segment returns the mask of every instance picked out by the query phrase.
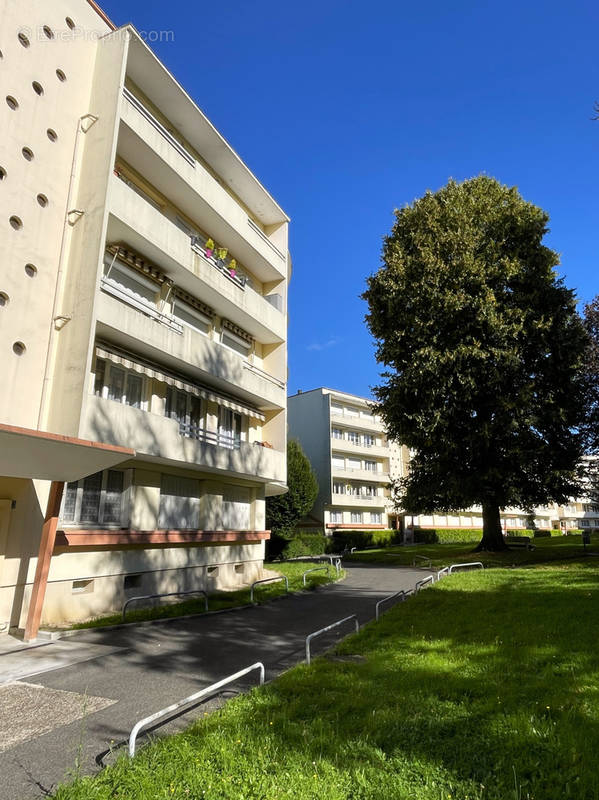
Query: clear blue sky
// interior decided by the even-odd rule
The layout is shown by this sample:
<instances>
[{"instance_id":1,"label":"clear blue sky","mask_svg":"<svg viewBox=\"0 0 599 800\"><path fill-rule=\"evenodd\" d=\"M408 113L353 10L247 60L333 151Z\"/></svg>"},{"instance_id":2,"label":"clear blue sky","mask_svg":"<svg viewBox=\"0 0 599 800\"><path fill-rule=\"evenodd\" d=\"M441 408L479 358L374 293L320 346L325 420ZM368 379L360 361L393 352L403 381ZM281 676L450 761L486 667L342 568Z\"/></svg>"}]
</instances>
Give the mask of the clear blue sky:
<instances>
[{"instance_id":1,"label":"clear blue sky","mask_svg":"<svg viewBox=\"0 0 599 800\"><path fill-rule=\"evenodd\" d=\"M173 0L99 0L117 25L131 21L139 31L173 30L174 41L153 44L153 49L292 218L290 245L294 269L290 292L289 355L289 394L324 385L367 396L380 371L374 359L372 341L364 323L365 305L359 298L367 276L378 269L382 236L390 230L393 210L452 178L459 180L485 172L510 185L517 185L525 199L543 207L551 217L548 244L561 253L564 279L584 303L599 292L599 122L592 122L593 102L599 99L599 7L595 1L507 0L493 2L432 0L421 4L384 0L303 0L298 3L231 0L209 5Z\"/></svg>"}]
</instances>

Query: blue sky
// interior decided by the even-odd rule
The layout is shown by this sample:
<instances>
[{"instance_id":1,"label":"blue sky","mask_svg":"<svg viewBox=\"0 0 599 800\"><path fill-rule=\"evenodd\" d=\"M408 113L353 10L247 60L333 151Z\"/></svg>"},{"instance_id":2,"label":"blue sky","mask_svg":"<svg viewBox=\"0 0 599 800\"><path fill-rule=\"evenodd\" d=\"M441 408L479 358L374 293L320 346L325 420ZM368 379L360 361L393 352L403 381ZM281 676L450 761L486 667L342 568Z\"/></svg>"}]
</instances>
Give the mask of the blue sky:
<instances>
[{"instance_id":1,"label":"blue sky","mask_svg":"<svg viewBox=\"0 0 599 800\"><path fill-rule=\"evenodd\" d=\"M372 342L363 320L367 309L360 297L367 276L379 268L381 240L393 223L393 210L453 178L459 180L485 172L510 185L517 185L524 197L549 212L551 232L546 242L561 254L564 279L584 303L599 292L599 122L591 122L594 101L599 100L599 64L597 56L598 3L530 0L491 2L433 0L421 4L382 0L304 0L300 3L231 0L208 6L175 0L99 0L117 25L131 21L139 31L172 30L174 39L151 46L292 218L290 245L294 269L290 292L289 353L289 394L324 385L367 396L380 375Z\"/></svg>"}]
</instances>

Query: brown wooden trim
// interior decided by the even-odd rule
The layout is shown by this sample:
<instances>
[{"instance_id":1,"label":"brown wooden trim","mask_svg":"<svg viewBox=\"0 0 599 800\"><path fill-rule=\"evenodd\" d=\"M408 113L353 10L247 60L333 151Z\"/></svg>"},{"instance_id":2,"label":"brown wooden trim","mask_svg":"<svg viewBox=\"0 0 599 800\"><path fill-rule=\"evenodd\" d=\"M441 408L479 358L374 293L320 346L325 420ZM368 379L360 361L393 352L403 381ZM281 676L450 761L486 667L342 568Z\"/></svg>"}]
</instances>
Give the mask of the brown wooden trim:
<instances>
[{"instance_id":1,"label":"brown wooden trim","mask_svg":"<svg viewBox=\"0 0 599 800\"><path fill-rule=\"evenodd\" d=\"M52 555L54 548L60 509L64 486L64 482L54 480L51 484L44 523L42 528L40 545L34 581L29 606L24 636L24 641L30 641L36 639L38 633Z\"/></svg>"},{"instance_id":2,"label":"brown wooden trim","mask_svg":"<svg viewBox=\"0 0 599 800\"><path fill-rule=\"evenodd\" d=\"M111 546L134 545L176 544L223 543L250 543L270 539L270 531L236 531L232 530L220 531L190 530L181 529L167 530L150 530L144 531L128 529L110 530L64 529L57 532L54 549L68 547Z\"/></svg>"},{"instance_id":3,"label":"brown wooden trim","mask_svg":"<svg viewBox=\"0 0 599 800\"><path fill-rule=\"evenodd\" d=\"M89 447L95 449L108 451L121 454L125 456L135 456L135 450L129 448L88 440L42 431L14 426L0 423L0 433L5 432L10 434L23 435L29 437L81 446Z\"/></svg>"}]
</instances>

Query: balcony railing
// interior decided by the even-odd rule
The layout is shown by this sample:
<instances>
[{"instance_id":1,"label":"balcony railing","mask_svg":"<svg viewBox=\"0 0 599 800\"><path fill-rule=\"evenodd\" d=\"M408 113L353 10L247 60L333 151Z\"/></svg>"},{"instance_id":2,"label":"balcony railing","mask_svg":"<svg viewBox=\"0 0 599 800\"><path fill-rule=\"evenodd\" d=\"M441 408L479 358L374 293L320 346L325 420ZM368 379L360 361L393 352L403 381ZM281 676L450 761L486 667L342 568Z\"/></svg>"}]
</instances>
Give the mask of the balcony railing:
<instances>
[{"instance_id":1,"label":"balcony railing","mask_svg":"<svg viewBox=\"0 0 599 800\"><path fill-rule=\"evenodd\" d=\"M171 329L179 334L183 334L183 326L174 319L172 315L161 312L156 306L144 301L127 290L108 276L102 276L101 281L101 289Z\"/></svg>"},{"instance_id":2,"label":"balcony railing","mask_svg":"<svg viewBox=\"0 0 599 800\"><path fill-rule=\"evenodd\" d=\"M213 252L213 255L207 255L206 239L199 235L193 235L191 238L191 246L194 251L210 263L214 267L220 271L226 278L230 280L241 289L245 289L246 285L251 287L251 281L248 275L243 272L239 267L232 268L226 258L218 258L216 255L216 248Z\"/></svg>"},{"instance_id":3,"label":"balcony railing","mask_svg":"<svg viewBox=\"0 0 599 800\"><path fill-rule=\"evenodd\" d=\"M195 167L195 159L189 152L159 121L143 104L135 95L126 88L123 88L123 95L128 101L163 137L191 166Z\"/></svg>"},{"instance_id":4,"label":"balcony railing","mask_svg":"<svg viewBox=\"0 0 599 800\"><path fill-rule=\"evenodd\" d=\"M179 431L182 436L224 448L238 450L241 446L241 437L237 434L222 432L209 431L199 425L181 422L179 422Z\"/></svg>"}]
</instances>

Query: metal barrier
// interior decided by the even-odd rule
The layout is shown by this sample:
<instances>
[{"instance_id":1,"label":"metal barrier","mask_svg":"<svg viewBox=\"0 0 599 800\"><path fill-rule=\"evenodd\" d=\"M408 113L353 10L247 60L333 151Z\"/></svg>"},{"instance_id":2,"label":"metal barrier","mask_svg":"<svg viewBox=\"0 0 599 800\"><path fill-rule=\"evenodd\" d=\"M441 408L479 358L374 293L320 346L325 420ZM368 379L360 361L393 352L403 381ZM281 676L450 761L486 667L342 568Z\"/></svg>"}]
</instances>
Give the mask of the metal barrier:
<instances>
[{"instance_id":1,"label":"metal barrier","mask_svg":"<svg viewBox=\"0 0 599 800\"><path fill-rule=\"evenodd\" d=\"M312 568L304 572L302 576L303 578L303 585L306 586L306 578L307 574L317 571L321 571L322 570L326 571L328 577L329 571L329 565L324 565L326 566Z\"/></svg>"},{"instance_id":2,"label":"metal barrier","mask_svg":"<svg viewBox=\"0 0 599 800\"><path fill-rule=\"evenodd\" d=\"M154 599L173 596L182 596L194 594L204 595L205 601L205 611L208 611L208 596L206 592L202 590L193 590L189 591L174 592L133 597L127 600L123 606L122 613L122 621L125 621L127 606L135 601L149 599Z\"/></svg>"},{"instance_id":3,"label":"metal barrier","mask_svg":"<svg viewBox=\"0 0 599 800\"><path fill-rule=\"evenodd\" d=\"M286 591L289 592L289 582L287 576L280 576L271 578L263 579L256 581L251 585L250 592L250 602L253 603L254 591L254 587L259 584L264 583L270 583L279 581L284 580L286 584Z\"/></svg>"},{"instance_id":4,"label":"metal barrier","mask_svg":"<svg viewBox=\"0 0 599 800\"><path fill-rule=\"evenodd\" d=\"M311 663L311 659L310 644L313 638L320 635L353 619L355 622L355 628L356 634L359 630L359 625L357 615L353 614L334 623L310 634L306 638L305 646L306 654L306 661L308 665Z\"/></svg>"},{"instance_id":5,"label":"metal barrier","mask_svg":"<svg viewBox=\"0 0 599 800\"><path fill-rule=\"evenodd\" d=\"M439 581L443 575L445 575L449 574L449 567L445 567L438 571L436 576L436 580Z\"/></svg>"},{"instance_id":6,"label":"metal barrier","mask_svg":"<svg viewBox=\"0 0 599 800\"><path fill-rule=\"evenodd\" d=\"M417 566L417 560L423 561L428 563L429 568L430 567L432 566L432 562L431 558L425 556L419 555L414 555L413 559L412 566Z\"/></svg>"},{"instance_id":7,"label":"metal barrier","mask_svg":"<svg viewBox=\"0 0 599 800\"><path fill-rule=\"evenodd\" d=\"M257 662L252 665L209 686L204 689L189 696L180 701L149 716L137 722L131 731L129 738L129 756L135 756L135 750L136 740L140 730L156 720L161 718L175 711L183 706L194 702L214 692L218 689L237 680L252 671L259 669L260 673L259 683L263 686L265 679L265 669L262 662Z\"/></svg>"},{"instance_id":8,"label":"metal barrier","mask_svg":"<svg viewBox=\"0 0 599 800\"><path fill-rule=\"evenodd\" d=\"M454 571L461 569L470 567L484 569L484 566L482 562L469 562L467 563L450 565L448 574L453 574Z\"/></svg>"},{"instance_id":9,"label":"metal barrier","mask_svg":"<svg viewBox=\"0 0 599 800\"><path fill-rule=\"evenodd\" d=\"M434 581L434 577L433 575L429 575L424 579L416 583L415 587L414 588L414 592L416 593L420 591L422 587L428 583L433 583Z\"/></svg>"},{"instance_id":10,"label":"metal barrier","mask_svg":"<svg viewBox=\"0 0 599 800\"><path fill-rule=\"evenodd\" d=\"M393 598L401 596L401 602L405 601L406 595L405 591L399 591L386 597L377 602L375 608L375 618L377 622L379 619L380 613L379 609L382 604L393 599Z\"/></svg>"}]
</instances>

